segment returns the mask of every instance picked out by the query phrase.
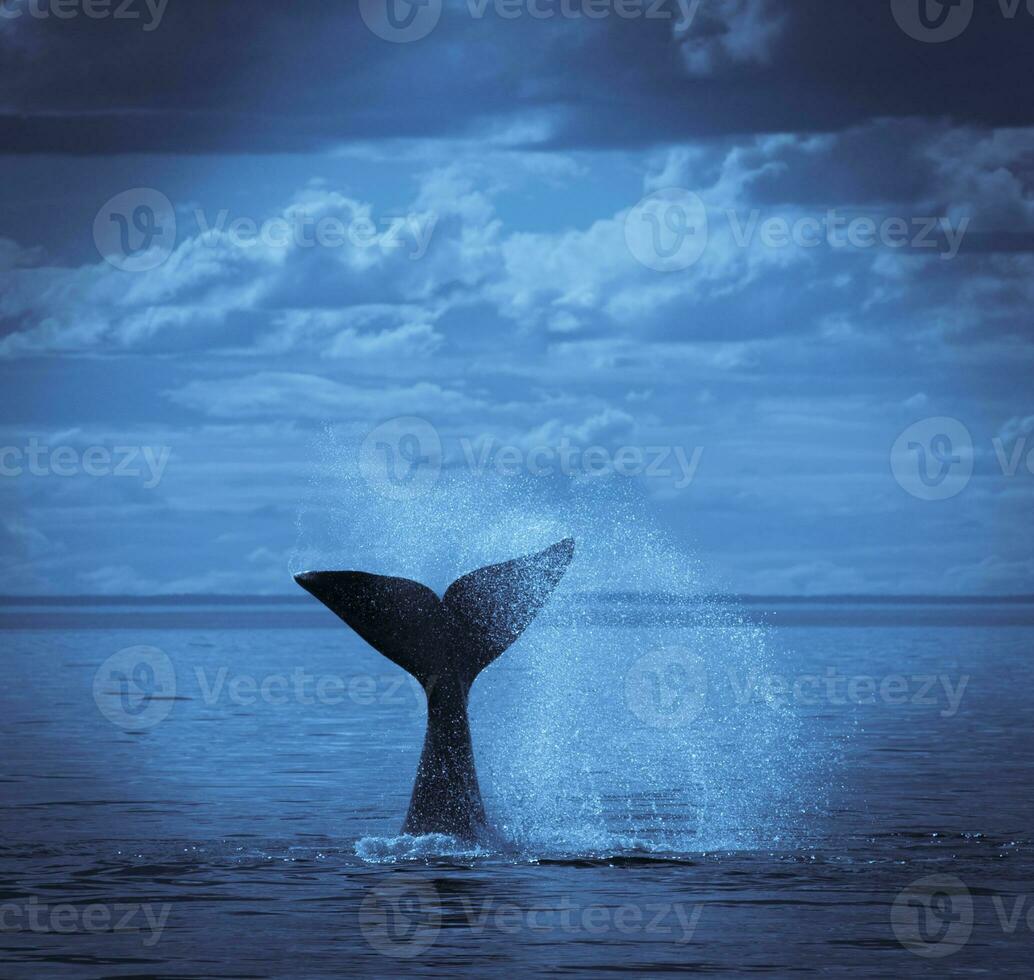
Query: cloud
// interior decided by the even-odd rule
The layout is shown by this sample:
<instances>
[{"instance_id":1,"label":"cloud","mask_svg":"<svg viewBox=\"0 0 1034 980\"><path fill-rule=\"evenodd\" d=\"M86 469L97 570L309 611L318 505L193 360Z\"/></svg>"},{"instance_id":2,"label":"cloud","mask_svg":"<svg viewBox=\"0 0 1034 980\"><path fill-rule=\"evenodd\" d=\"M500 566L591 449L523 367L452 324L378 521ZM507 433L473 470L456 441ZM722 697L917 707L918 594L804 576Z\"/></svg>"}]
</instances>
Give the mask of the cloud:
<instances>
[{"instance_id":1,"label":"cloud","mask_svg":"<svg viewBox=\"0 0 1034 980\"><path fill-rule=\"evenodd\" d=\"M998 433L998 438L1004 443L1010 443L1024 437L1034 435L1034 415L1023 417L1014 417L1009 419L1001 428Z\"/></svg>"},{"instance_id":2,"label":"cloud","mask_svg":"<svg viewBox=\"0 0 1034 980\"><path fill-rule=\"evenodd\" d=\"M210 381L197 380L167 393L171 401L213 418L234 419L297 418L332 421L344 421L394 415L443 415L475 411L484 407L483 403L460 392L448 390L430 382L422 382L409 387L374 387L340 383L324 377L308 374L270 371Z\"/></svg>"},{"instance_id":3,"label":"cloud","mask_svg":"<svg viewBox=\"0 0 1034 980\"><path fill-rule=\"evenodd\" d=\"M348 360L352 364L384 367L385 363L408 358L427 358L440 347L444 339L431 322L419 322L426 314L418 307L394 307L373 305L341 310L288 310L274 319L272 331L261 340L260 344L242 351L257 354L286 353L299 347L319 351L326 357Z\"/></svg>"},{"instance_id":4,"label":"cloud","mask_svg":"<svg viewBox=\"0 0 1034 980\"><path fill-rule=\"evenodd\" d=\"M704 447L694 482L676 495L660 482L636 484L659 521L740 589L772 592L1006 590L1027 581L1029 484L982 471L957 499L935 508L906 494L889 471L889 446L918 416L959 416L972 430L984 471L994 464L991 436L1028 430L1034 255L1015 234L1031 229L1031 129L1005 129L932 118L845 118L819 134L809 110L790 129L684 138L737 87L763 104L765 126L794 109L768 105L812 79L817 55L808 47L799 74L791 59L803 15L787 4L779 33L745 33L739 49L721 32L711 35L710 67L690 77L669 49L657 47L658 25L579 24L595 41L569 49L568 25L558 25L549 56L572 53L571 80L557 109L553 73L522 67L520 101L543 100L528 116L549 121L533 152L512 147L520 127L498 103L460 137L365 139L321 156L255 161L213 157L210 177L177 158L179 239L167 261L151 273L129 275L76 250L101 202L143 166L135 161L39 160L48 173L84 175L52 227L23 222L22 244L0 241L0 381L11 396L6 442L20 446L35 431L78 445L115 440L173 447L167 474L153 491L119 480L0 481L6 515L4 588L124 591L259 590L288 588L282 565L309 480L324 462L324 422L363 434L383 418L414 413L439 429L452 467L459 439L490 435L505 443ZM936 214L969 219L975 236L951 261L914 249L777 246L762 240L763 224L821 217L831 208L875 220ZM698 261L673 272L659 272L630 251L627 220L641 197L670 186L697 192L707 209L709 242ZM424 251L344 240L339 246L239 241L234 220L383 225L398 216L427 220ZM439 112L437 77L406 92L405 111ZM672 108L673 90L650 95L673 72L699 96ZM503 71L515 40L539 36L521 24L496 39ZM599 149L641 123L644 148ZM396 66L437 56L436 39L424 49L387 54ZM586 50L613 54L604 88ZM499 138L487 149L470 136L482 123ZM352 68L369 85L380 54ZM346 499L341 520L362 522L358 504ZM579 119L602 126L600 133L571 134ZM779 78L771 93L760 84L767 71ZM67 203L85 199L86 222ZM147 157L145 171L172 165ZM839 23L827 56L837 58ZM312 93L298 93L300 117ZM762 123L735 115L747 130Z\"/></svg>"},{"instance_id":5,"label":"cloud","mask_svg":"<svg viewBox=\"0 0 1034 980\"><path fill-rule=\"evenodd\" d=\"M604 197L581 225L525 230L514 226L514 204L528 189L560 200L585 180L586 164L565 156L547 167L539 154L519 154L504 167L464 159L416 173L416 191L402 210L383 211L324 182L309 182L279 207L247 217L222 209L181 208L181 237L167 262L148 274L130 275L101 262L70 268L44 264L41 251L5 244L0 301L0 357L208 349L268 356L301 351L342 359L371 371L391 360L417 362L450 350L450 338L487 305L496 317L517 322L523 334L591 341L605 333L654 339L741 340L817 330L843 338L901 331L915 308L924 308L923 327L966 340L974 322L1001 334L1024 323L1021 311L1031 303L1033 253L994 243L1034 224L1034 195L1026 162L1033 145L1030 131L976 132L947 125L879 122L835 136L783 135L671 148L638 158L644 194L677 186L697 193L707 212L707 245L698 261L677 273L658 273L629 247L634 195ZM832 221L901 227L903 247L851 247L843 229L831 245ZM874 164L884 147L895 153L894 179L845 182L846 163L863 146ZM808 248L787 236L809 227ZM776 245L767 236L780 225L786 231ZM636 232L648 246L649 229L644 224Z\"/></svg>"},{"instance_id":6,"label":"cloud","mask_svg":"<svg viewBox=\"0 0 1034 980\"><path fill-rule=\"evenodd\" d=\"M1008 560L996 555L990 555L973 564L957 565L947 569L944 576L950 591L962 594L1034 594L1034 559Z\"/></svg>"},{"instance_id":7,"label":"cloud","mask_svg":"<svg viewBox=\"0 0 1034 980\"><path fill-rule=\"evenodd\" d=\"M242 340L240 316L248 313L248 342L282 349L285 338L307 336L306 319L315 328L327 310L370 307L412 309L412 300L428 300L427 267L419 268L406 249L428 248L434 228L434 216L412 211L404 220L374 215L370 206L335 192L304 188L286 208L251 219L239 228L229 216L198 214L164 264L145 274L127 273L103 261L74 268L24 267L36 253L21 248L0 272L0 322L10 326L0 341L0 358L55 353L119 352L130 349L170 350L237 347ZM432 350L436 339L428 324L410 323L381 338L346 330L339 341L345 354L378 353L405 343ZM433 303L423 319L434 320Z\"/></svg>"},{"instance_id":8,"label":"cloud","mask_svg":"<svg viewBox=\"0 0 1034 980\"><path fill-rule=\"evenodd\" d=\"M700 0L693 23L680 35L683 62L690 74L696 76L708 76L724 70L742 70L743 66L751 63L764 64L769 62L776 42L785 27L786 17L776 4L768 0ZM694 5L690 2L688 9L692 12Z\"/></svg>"},{"instance_id":9,"label":"cloud","mask_svg":"<svg viewBox=\"0 0 1034 980\"><path fill-rule=\"evenodd\" d=\"M660 5L669 17L472 16L469 2L449 2L435 31L415 44L387 44L366 28L356 6L329 0L308 0L303 17L291 5L274 5L243 15L233 0L209 0L203 5L169 3L159 30L144 32L137 21L27 18L4 22L0 37L6 78L0 112L0 143L14 152L75 154L158 153L178 154L315 152L381 140L480 139L500 143L565 147L646 146L731 133L839 130L875 117L941 116L949 110L955 119L1016 126L1034 123L1030 101L1015 97L1027 84L1029 53L1024 29L1001 15L998 3L978 4L972 28L950 45L921 45L897 28L888 3L777 4L771 0L704 0L688 30L679 28L686 5ZM310 66L321 66L317 85Z\"/></svg>"}]
</instances>

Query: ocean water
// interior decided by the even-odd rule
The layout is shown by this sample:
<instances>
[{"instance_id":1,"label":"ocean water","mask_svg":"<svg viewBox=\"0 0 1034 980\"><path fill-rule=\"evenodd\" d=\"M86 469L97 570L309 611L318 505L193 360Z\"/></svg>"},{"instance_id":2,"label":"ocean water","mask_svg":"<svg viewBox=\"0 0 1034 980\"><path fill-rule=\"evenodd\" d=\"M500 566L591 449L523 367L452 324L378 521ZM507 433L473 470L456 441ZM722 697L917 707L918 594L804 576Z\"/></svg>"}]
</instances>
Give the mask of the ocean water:
<instances>
[{"instance_id":1,"label":"ocean water","mask_svg":"<svg viewBox=\"0 0 1034 980\"><path fill-rule=\"evenodd\" d=\"M632 595L570 596L550 608L473 687L471 721L480 780L497 838L473 849L446 838L399 838L423 734L423 693L314 601L5 605L0 610L3 766L0 770L0 977L514 976L515 971L592 976L695 971L726 975L833 971L846 975L1028 975L1034 932L1032 805L1034 798L1034 604L759 601L741 606Z\"/></svg>"}]
</instances>

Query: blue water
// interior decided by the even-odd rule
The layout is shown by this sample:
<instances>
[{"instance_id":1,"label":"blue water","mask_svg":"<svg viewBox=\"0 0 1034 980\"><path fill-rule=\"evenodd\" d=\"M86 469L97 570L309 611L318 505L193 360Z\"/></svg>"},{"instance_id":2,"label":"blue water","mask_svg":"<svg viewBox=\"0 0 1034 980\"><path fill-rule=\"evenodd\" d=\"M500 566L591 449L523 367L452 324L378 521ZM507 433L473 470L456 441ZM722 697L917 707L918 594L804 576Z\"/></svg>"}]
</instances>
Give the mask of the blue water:
<instances>
[{"instance_id":1,"label":"blue water","mask_svg":"<svg viewBox=\"0 0 1034 980\"><path fill-rule=\"evenodd\" d=\"M243 977L359 975L512 976L515 970L593 976L694 971L725 974L835 971L858 976L973 973L1024 976L1033 942L1032 862L1034 606L1028 604L761 603L740 607L618 596L604 599L570 595L548 611L474 686L470 716L482 790L499 838L473 851L447 839L398 838L423 733L423 694L316 603L9 605L0 608L3 761L0 780L0 975L7 977Z\"/></svg>"}]
</instances>

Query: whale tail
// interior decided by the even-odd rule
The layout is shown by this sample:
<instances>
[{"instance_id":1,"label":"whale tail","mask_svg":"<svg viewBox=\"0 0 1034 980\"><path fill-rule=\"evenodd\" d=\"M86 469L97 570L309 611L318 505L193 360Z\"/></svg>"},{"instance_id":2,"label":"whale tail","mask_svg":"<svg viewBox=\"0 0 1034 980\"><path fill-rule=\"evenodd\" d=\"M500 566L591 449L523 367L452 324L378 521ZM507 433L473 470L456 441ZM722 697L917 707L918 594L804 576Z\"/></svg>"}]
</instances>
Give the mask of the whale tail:
<instances>
[{"instance_id":1,"label":"whale tail","mask_svg":"<svg viewBox=\"0 0 1034 980\"><path fill-rule=\"evenodd\" d=\"M368 644L417 678L425 686L447 674L455 674L470 684L480 671L502 654L531 623L563 576L574 554L574 539L567 538L538 553L474 570L453 582L441 598L425 586L412 580L354 571L323 571L299 573L294 580L357 632Z\"/></svg>"},{"instance_id":2,"label":"whale tail","mask_svg":"<svg viewBox=\"0 0 1034 980\"><path fill-rule=\"evenodd\" d=\"M454 581L441 599L424 585L405 579L352 571L307 572L295 576L297 582L347 623L370 645L418 679L427 693L427 730L403 834L444 833L469 841L482 837L487 822L476 775L467 714L468 691L476 676L516 640L537 614L563 576L573 556L574 540L566 539L538 553L473 571Z\"/></svg>"}]
</instances>

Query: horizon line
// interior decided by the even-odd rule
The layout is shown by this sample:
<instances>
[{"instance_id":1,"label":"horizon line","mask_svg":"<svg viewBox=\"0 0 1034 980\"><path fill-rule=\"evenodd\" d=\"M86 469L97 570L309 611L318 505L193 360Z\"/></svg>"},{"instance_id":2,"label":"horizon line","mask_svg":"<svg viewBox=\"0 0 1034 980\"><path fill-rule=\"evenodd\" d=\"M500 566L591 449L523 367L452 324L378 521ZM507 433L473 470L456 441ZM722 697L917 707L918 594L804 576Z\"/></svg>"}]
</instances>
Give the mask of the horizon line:
<instances>
[{"instance_id":1,"label":"horizon line","mask_svg":"<svg viewBox=\"0 0 1034 980\"><path fill-rule=\"evenodd\" d=\"M824 602L833 603L864 602L890 604L941 604L960 603L981 604L1034 603L1034 594L1014 593L1003 594L883 593L752 594L744 594L723 592L697 593L636 592L624 590L599 590L574 593L577 597L607 601L625 601L635 599L649 599L659 602L702 602L706 601L743 604ZM0 594L0 606L31 605L169 605L181 603L212 605L237 603L302 605L311 603L311 596L286 593L162 593L158 594Z\"/></svg>"}]
</instances>

